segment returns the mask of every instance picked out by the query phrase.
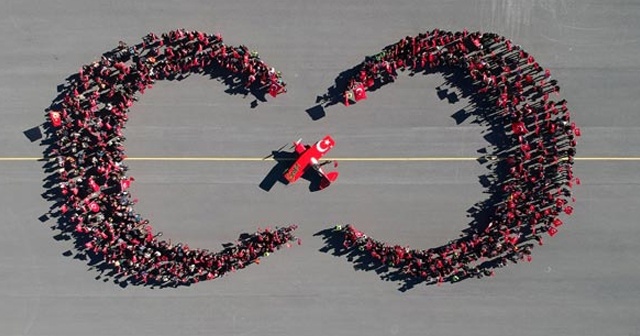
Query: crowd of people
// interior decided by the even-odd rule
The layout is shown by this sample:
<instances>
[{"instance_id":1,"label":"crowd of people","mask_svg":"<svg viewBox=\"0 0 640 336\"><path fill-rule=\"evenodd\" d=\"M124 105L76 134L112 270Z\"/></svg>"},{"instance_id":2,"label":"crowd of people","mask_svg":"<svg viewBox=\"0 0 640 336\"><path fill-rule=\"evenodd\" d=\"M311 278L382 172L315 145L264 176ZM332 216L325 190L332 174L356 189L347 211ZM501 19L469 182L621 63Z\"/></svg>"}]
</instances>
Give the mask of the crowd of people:
<instances>
[{"instance_id":1,"label":"crowd of people","mask_svg":"<svg viewBox=\"0 0 640 336\"><path fill-rule=\"evenodd\" d=\"M47 152L47 159L54 172L51 177L55 183L52 192L62 200L58 209L66 231L76 236L81 249L98 256L114 271L116 278L132 282L168 286L182 285L219 277L228 272L260 262L260 258L298 239L293 236L296 225L272 229L265 229L243 238L220 252L191 248L187 245L158 239L162 232L155 233L148 221L134 211L133 206L136 202L127 190L134 179L127 172L123 132L129 110L139 94L152 87L156 80L181 78L193 73L222 73L241 82L244 89L276 95L285 91L286 84L277 71L263 62L257 53L244 46L236 47L224 44L221 36L179 29L162 35L148 34L140 44L129 46L122 42L113 50L104 54L101 59L81 67L79 72L68 79L61 94L52 104L48 112L53 142Z\"/></svg>"},{"instance_id":2,"label":"crowd of people","mask_svg":"<svg viewBox=\"0 0 640 336\"><path fill-rule=\"evenodd\" d=\"M576 150L576 137L580 136L580 130L571 120L566 100L559 100L559 87L556 80L550 78L550 71L541 67L533 56L506 38L492 33L449 32L436 29L413 37L409 36L371 56L354 68L354 75L345 81L346 87L338 88L346 106L366 98L366 91L395 81L399 71L423 72L428 73L454 68L463 71L472 84L476 96L488 101L491 107L477 110L481 118L500 121L498 128L508 139L509 143L492 159L499 160L507 176L493 188L502 198L493 204L488 221L471 233L437 248L415 249L398 245L394 246L367 236L352 225L336 226L335 230L342 235L344 248L366 255L377 262L396 269L403 275L429 283L455 282L467 278L494 275L494 268L523 260L531 261L531 250L536 243L542 246L544 234L555 235L563 223L559 216L562 212L570 216L574 209L569 203L574 201L571 188L581 181L573 175L572 167Z\"/></svg>"},{"instance_id":3,"label":"crowd of people","mask_svg":"<svg viewBox=\"0 0 640 336\"><path fill-rule=\"evenodd\" d=\"M160 240L161 232L154 234L152 225L132 208L135 203L128 190L134 179L128 175L123 134L129 109L140 94L151 88L156 80L179 79L194 73L223 73L239 80L244 89L276 95L286 91L286 84L277 71L264 63L256 53L243 46L235 47L224 44L220 36L179 29L162 35L148 34L140 44L129 46L123 43L93 63L82 66L79 72L68 79L63 91L48 110L54 143L48 150L47 157L54 170L54 194L60 197L59 213L67 231L72 232L86 252L102 256L105 264L119 277L132 282L158 284L164 286L186 284L219 277L228 272L259 262L260 258L297 239L293 235L296 225L259 231L240 240L219 252L191 248L187 245ZM524 260L531 261L531 250L536 242L542 246L544 234L555 235L563 223L559 215L572 213L572 186L581 182L573 174L572 168L579 128L571 120L566 100L557 100L560 89L548 70L541 67L532 55L502 36L489 33L450 32L437 29L417 36L404 38L361 63L343 91L344 104L348 105L366 98L366 91L396 80L399 70L434 72L449 66L464 71L471 81L478 95L488 97L493 107L479 111L499 117L503 122L501 128L511 141L497 156L508 174L495 188L504 197L494 205L488 223L473 233L436 248L419 250L385 243L369 237L351 225L337 226L336 231L343 235L345 248L360 252L411 277L433 283L493 275L493 268Z\"/></svg>"}]
</instances>

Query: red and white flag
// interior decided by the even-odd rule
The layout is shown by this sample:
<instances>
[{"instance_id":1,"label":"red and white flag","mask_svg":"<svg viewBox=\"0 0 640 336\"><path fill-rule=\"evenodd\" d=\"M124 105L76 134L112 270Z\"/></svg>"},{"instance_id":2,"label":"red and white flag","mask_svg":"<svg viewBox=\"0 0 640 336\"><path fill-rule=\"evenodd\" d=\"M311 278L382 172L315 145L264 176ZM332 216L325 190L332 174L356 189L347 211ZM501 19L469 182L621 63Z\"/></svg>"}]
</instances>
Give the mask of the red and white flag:
<instances>
[{"instance_id":1,"label":"red and white flag","mask_svg":"<svg viewBox=\"0 0 640 336\"><path fill-rule=\"evenodd\" d=\"M362 84L358 84L354 90L354 96L356 101L358 101L366 99L367 97L364 85Z\"/></svg>"},{"instance_id":2,"label":"red and white flag","mask_svg":"<svg viewBox=\"0 0 640 336\"><path fill-rule=\"evenodd\" d=\"M90 178L88 182L89 185L94 192L96 192L100 191L100 187L94 180Z\"/></svg>"},{"instance_id":3,"label":"red and white flag","mask_svg":"<svg viewBox=\"0 0 640 336\"><path fill-rule=\"evenodd\" d=\"M132 180L131 178L126 178L128 179L123 179L120 181L121 191L125 191L126 190L130 187Z\"/></svg>"},{"instance_id":4,"label":"red and white flag","mask_svg":"<svg viewBox=\"0 0 640 336\"><path fill-rule=\"evenodd\" d=\"M527 133L528 132L524 123L525 122L519 121L512 123L512 130L515 135L522 135Z\"/></svg>"},{"instance_id":5,"label":"red and white flag","mask_svg":"<svg viewBox=\"0 0 640 336\"><path fill-rule=\"evenodd\" d=\"M571 215L573 212L573 207L571 206L567 206L564 208L564 212L568 215Z\"/></svg>"},{"instance_id":6,"label":"red and white flag","mask_svg":"<svg viewBox=\"0 0 640 336\"><path fill-rule=\"evenodd\" d=\"M562 225L563 224L562 220L558 219L560 218L555 218L553 221L553 225L556 227L558 227Z\"/></svg>"},{"instance_id":7,"label":"red and white flag","mask_svg":"<svg viewBox=\"0 0 640 336\"><path fill-rule=\"evenodd\" d=\"M59 127L62 125L62 121L61 116L59 112L53 112L53 111L49 113L49 117L53 126L55 127Z\"/></svg>"},{"instance_id":8,"label":"red and white flag","mask_svg":"<svg viewBox=\"0 0 640 336\"><path fill-rule=\"evenodd\" d=\"M88 204L88 208L93 212L96 213L100 211L100 209L99 205L95 202L92 202Z\"/></svg>"},{"instance_id":9,"label":"red and white flag","mask_svg":"<svg viewBox=\"0 0 640 336\"><path fill-rule=\"evenodd\" d=\"M278 94L281 88L281 86L276 83L272 83L269 88L269 93L272 97L276 97Z\"/></svg>"}]
</instances>

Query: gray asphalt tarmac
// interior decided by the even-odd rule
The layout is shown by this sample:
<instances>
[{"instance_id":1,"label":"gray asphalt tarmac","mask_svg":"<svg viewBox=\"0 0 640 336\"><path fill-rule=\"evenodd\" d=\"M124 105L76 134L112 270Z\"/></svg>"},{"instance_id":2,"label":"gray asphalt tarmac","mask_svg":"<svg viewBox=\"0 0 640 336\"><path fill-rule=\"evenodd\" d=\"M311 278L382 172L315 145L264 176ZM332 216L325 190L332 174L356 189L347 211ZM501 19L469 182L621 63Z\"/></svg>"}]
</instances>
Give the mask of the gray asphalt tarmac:
<instances>
[{"instance_id":1,"label":"gray asphalt tarmac","mask_svg":"<svg viewBox=\"0 0 640 336\"><path fill-rule=\"evenodd\" d=\"M258 188L274 162L204 162L130 161L134 195L141 200L137 208L166 238L211 250L259 227L297 223L304 244L276 252L261 263L220 279L178 289L122 288L78 260L63 255L73 242L55 240L52 219L40 221L51 205L41 197L45 175L40 161L0 161L0 335L451 335L640 335L640 212L639 161L576 161L575 172L584 182L576 188L575 212L556 235L534 250L533 262L500 269L494 278L434 286L418 286L403 293L398 283L381 280L375 272L355 271L348 260L319 251L325 242L313 234L338 223L353 223L375 238L425 248L454 239L470 223L465 210L487 197L477 178L488 171L475 161L413 162L340 162L338 183L323 191L311 193L305 181L289 186L277 184L268 192ZM640 85L640 2L579 0L373 1L152 1L4 0L0 5L0 157L40 157L44 148L26 138L23 132L42 123L44 113L64 79L122 41L133 43L152 30L157 33L182 28L222 33L227 43L248 45L284 74L289 92L251 109L252 97L227 95L222 84L197 75L180 82L160 82L133 107L126 134L129 157L262 157L299 136L311 142L330 132L337 141L332 157L479 157L478 150L489 145L483 137L484 128L466 121L458 126L452 115L467 105L464 100L454 104L438 98L437 88L445 84L441 75L404 77L349 108L339 105L326 108L326 117L314 122L306 112L341 72L402 37L433 29L491 31L507 36L533 54L558 79L575 120L583 130L577 157L640 157Z\"/></svg>"}]
</instances>

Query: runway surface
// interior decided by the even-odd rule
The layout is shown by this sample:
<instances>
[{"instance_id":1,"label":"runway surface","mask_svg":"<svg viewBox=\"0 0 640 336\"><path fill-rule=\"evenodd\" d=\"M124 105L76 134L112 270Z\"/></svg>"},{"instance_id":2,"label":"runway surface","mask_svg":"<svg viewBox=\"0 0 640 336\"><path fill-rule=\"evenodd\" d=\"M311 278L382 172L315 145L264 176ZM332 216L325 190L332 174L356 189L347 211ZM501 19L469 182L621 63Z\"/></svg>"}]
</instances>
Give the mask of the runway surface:
<instances>
[{"instance_id":1,"label":"runway surface","mask_svg":"<svg viewBox=\"0 0 640 336\"><path fill-rule=\"evenodd\" d=\"M640 155L640 64L640 1L573 0L321 1L62 1L4 0L0 14L0 116L0 230L0 335L351 335L640 335L640 172L638 159ZM170 240L188 242L190 246L213 249L259 227L297 223L303 244L276 252L259 264L222 278L175 290L118 285L88 267L86 262L63 255L73 242L55 240L52 219L42 218L52 204L42 199L44 172L38 158L45 149L22 133L43 123L44 113L64 79L122 41L134 44L150 31L158 33L180 28L222 33L227 44L244 44L260 52L262 59L283 72L289 93L251 107L252 96L227 95L222 84L197 75L180 82L159 82L134 105L126 131L128 155L133 158L260 158L298 137L311 142L329 133L338 141L332 157L355 159L339 162L340 180L328 189L311 193L305 180L290 186L275 184L269 192L258 187L275 162L252 160L129 160L131 174L136 177L132 193L140 200L136 209ZM528 51L558 80L574 119L582 129L574 171L584 182L575 189L575 212L555 237L545 239L545 246L534 249L533 261L500 269L495 277L439 286L418 286L403 293L398 283L384 281L374 272L355 271L348 260L319 251L325 244L315 233L334 225L352 223L376 238L426 249L457 237L469 222L467 209L487 197L478 179L488 169L474 160L489 143L483 137L486 129L467 120L458 125L453 115L468 104L464 99L454 104L437 97L437 86L455 92L440 75L402 77L395 83L370 94L368 99L348 108L339 104L325 109L326 116L314 122L307 113L340 73L402 37L437 28L455 31L464 29L492 31L508 37ZM379 158L433 158L429 160L387 161Z\"/></svg>"}]
</instances>

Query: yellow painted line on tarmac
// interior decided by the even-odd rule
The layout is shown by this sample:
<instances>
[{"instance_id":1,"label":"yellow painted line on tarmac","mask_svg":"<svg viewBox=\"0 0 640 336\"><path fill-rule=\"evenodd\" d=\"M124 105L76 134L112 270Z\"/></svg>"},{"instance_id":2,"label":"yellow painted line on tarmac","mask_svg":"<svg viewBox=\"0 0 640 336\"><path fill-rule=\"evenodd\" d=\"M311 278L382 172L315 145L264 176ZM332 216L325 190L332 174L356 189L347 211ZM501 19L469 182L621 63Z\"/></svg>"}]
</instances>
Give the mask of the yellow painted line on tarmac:
<instances>
[{"instance_id":1,"label":"yellow painted line on tarmac","mask_svg":"<svg viewBox=\"0 0 640 336\"><path fill-rule=\"evenodd\" d=\"M265 158L267 159L256 157L129 157L124 160L129 161L205 161L228 162L256 161L270 160L274 160L271 158Z\"/></svg>"},{"instance_id":2,"label":"yellow painted line on tarmac","mask_svg":"<svg viewBox=\"0 0 640 336\"><path fill-rule=\"evenodd\" d=\"M640 157L608 157L610 158L604 157L586 157L580 158L582 157L577 157L573 160L580 161L640 161Z\"/></svg>"},{"instance_id":3,"label":"yellow painted line on tarmac","mask_svg":"<svg viewBox=\"0 0 640 336\"><path fill-rule=\"evenodd\" d=\"M361 157L359 158L349 157L343 158L322 158L326 160L364 162L381 162L414 161L472 161L478 158L456 157L379 157L373 158ZM247 157L185 157L181 158L175 157L132 157L125 159L131 161L216 161L221 162L230 161L234 162L251 161L273 161L273 158ZM285 161L292 161L295 159L282 159Z\"/></svg>"},{"instance_id":4,"label":"yellow painted line on tarmac","mask_svg":"<svg viewBox=\"0 0 640 336\"><path fill-rule=\"evenodd\" d=\"M450 161L475 161L481 157L344 157L342 158L338 157L336 158L325 158L328 160L342 161L363 162L428 162L441 161L445 162ZM251 157L128 157L125 161L174 161L211 162L236 162L267 161L273 161L273 158ZM574 161L640 161L640 157L576 157ZM9 162L34 161L43 160L43 158L37 157L0 157L0 162Z\"/></svg>"},{"instance_id":5,"label":"yellow painted line on tarmac","mask_svg":"<svg viewBox=\"0 0 640 336\"><path fill-rule=\"evenodd\" d=\"M42 159L43 158L33 157L0 157L0 161L5 161L3 162L12 161L37 161Z\"/></svg>"}]
</instances>

